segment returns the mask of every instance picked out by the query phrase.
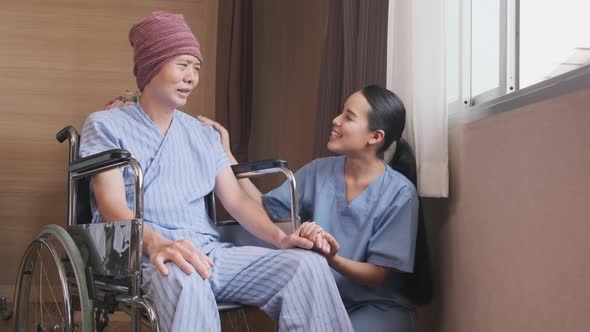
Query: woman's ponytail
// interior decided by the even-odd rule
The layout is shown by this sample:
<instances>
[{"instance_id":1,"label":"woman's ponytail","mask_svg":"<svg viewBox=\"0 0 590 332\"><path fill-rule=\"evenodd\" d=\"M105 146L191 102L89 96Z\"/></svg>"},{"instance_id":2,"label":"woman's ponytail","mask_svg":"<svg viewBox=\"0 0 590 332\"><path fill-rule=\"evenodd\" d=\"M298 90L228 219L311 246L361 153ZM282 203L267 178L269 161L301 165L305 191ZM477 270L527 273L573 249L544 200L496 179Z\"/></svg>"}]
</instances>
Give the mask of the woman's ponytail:
<instances>
[{"instance_id":1,"label":"woman's ponytail","mask_svg":"<svg viewBox=\"0 0 590 332\"><path fill-rule=\"evenodd\" d=\"M418 227L416 239L413 274L403 274L403 279L404 285L402 289L403 294L415 304L427 304L431 302L433 294L433 285L431 263L428 246L426 231L421 203L420 201L418 215ZM395 152L389 164L395 170L401 173L413 183L417 188L417 173L415 156L409 143L401 137L396 143Z\"/></svg>"},{"instance_id":2,"label":"woman's ponytail","mask_svg":"<svg viewBox=\"0 0 590 332\"><path fill-rule=\"evenodd\" d=\"M402 138L400 138L396 143L394 155L389 163L392 168L402 174L407 178L417 187L417 176L416 163L415 156L411 147L407 141Z\"/></svg>"}]
</instances>

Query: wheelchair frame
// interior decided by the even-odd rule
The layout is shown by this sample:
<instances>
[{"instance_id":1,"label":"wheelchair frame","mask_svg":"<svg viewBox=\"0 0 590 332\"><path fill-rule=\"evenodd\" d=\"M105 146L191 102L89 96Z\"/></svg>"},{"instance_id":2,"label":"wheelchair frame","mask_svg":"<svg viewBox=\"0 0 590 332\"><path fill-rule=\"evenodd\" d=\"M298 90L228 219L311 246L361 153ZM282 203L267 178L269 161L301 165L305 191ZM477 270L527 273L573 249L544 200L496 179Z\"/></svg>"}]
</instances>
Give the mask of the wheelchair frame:
<instances>
[{"instance_id":1,"label":"wheelchair frame","mask_svg":"<svg viewBox=\"0 0 590 332\"><path fill-rule=\"evenodd\" d=\"M68 242L73 242L79 251L84 254L82 260L88 294L96 326L92 329L103 330L108 323L108 314L118 310L127 312L131 317L131 331L140 332L142 316L148 321L153 331L160 331L157 312L153 303L142 296L141 287L142 274L141 265L143 253L142 249L143 223L143 171L138 161L134 159L128 151L118 149L104 152L83 158L78 158L80 136L72 126L68 126L56 133L56 139L61 143L68 139L69 145L67 192L68 196L66 232L55 231ZM130 167L134 177L134 216L132 220L92 224L78 224L78 182L82 179L86 179L96 174L121 167ZM248 178L273 173L283 173L291 185L291 218L293 231L299 225L296 185L294 174L287 168L287 162L280 160L267 160L265 161L233 165L232 169L237 178ZM24 300L19 297L22 273L27 255L24 256L18 276L14 304L15 319L19 302ZM215 199L212 191L205 200L211 219L217 224L215 209ZM109 282L110 278L120 276L130 279L130 287ZM225 311L240 308L240 304L218 303L218 310ZM59 273L62 285L67 285L68 280L64 280L65 274ZM48 228L56 229L57 225L51 225L43 229L42 233ZM111 303L104 304L105 298L109 298ZM68 294L68 289L64 289L64 294ZM75 269L80 273L80 266ZM39 241L40 234L34 242ZM115 243L118 248L112 248Z\"/></svg>"}]
</instances>

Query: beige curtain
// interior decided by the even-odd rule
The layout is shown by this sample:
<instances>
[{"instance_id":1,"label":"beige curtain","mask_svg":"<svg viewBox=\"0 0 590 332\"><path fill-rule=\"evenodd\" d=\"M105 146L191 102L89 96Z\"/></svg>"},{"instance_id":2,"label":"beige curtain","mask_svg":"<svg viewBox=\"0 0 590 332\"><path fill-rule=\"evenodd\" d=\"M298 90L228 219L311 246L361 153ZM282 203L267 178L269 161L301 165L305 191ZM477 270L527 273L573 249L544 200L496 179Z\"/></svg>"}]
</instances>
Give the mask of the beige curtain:
<instances>
[{"instance_id":1,"label":"beige curtain","mask_svg":"<svg viewBox=\"0 0 590 332\"><path fill-rule=\"evenodd\" d=\"M421 197L448 197L448 146L447 141L448 123L445 83L445 1L435 0L396 0L391 2L390 13L390 31L388 41L389 45L387 87L397 93L403 99L407 113L407 122L404 136L413 147L416 155L419 193Z\"/></svg>"}]
</instances>

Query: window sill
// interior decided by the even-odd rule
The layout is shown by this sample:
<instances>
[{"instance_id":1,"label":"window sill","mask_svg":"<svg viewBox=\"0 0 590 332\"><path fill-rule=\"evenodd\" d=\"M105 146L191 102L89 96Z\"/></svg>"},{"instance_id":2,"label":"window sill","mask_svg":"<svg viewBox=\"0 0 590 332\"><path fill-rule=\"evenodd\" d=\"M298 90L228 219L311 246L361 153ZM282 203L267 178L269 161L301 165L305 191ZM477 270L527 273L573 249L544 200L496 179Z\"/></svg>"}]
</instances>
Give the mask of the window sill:
<instances>
[{"instance_id":1,"label":"window sill","mask_svg":"<svg viewBox=\"0 0 590 332\"><path fill-rule=\"evenodd\" d=\"M588 65L577 69L552 78L538 83L517 91L472 107L469 110L458 112L449 116L449 128L481 120L496 114L513 110L535 103L552 98L581 89L590 88L590 65Z\"/></svg>"}]
</instances>

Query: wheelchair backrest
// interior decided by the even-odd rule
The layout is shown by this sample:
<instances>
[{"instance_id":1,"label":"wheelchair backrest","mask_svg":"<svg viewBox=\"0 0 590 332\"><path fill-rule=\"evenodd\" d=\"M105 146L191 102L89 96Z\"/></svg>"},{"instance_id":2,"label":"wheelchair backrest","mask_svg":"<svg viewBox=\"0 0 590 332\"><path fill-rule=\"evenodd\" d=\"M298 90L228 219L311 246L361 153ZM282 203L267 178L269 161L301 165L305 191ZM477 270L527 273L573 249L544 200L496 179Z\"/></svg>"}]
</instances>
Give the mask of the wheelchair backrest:
<instances>
[{"instance_id":1,"label":"wheelchair backrest","mask_svg":"<svg viewBox=\"0 0 590 332\"><path fill-rule=\"evenodd\" d=\"M75 220L76 224L88 224L92 222L93 215L92 214L90 198L90 179L84 178L77 181L77 190L74 204L77 206Z\"/></svg>"}]
</instances>

